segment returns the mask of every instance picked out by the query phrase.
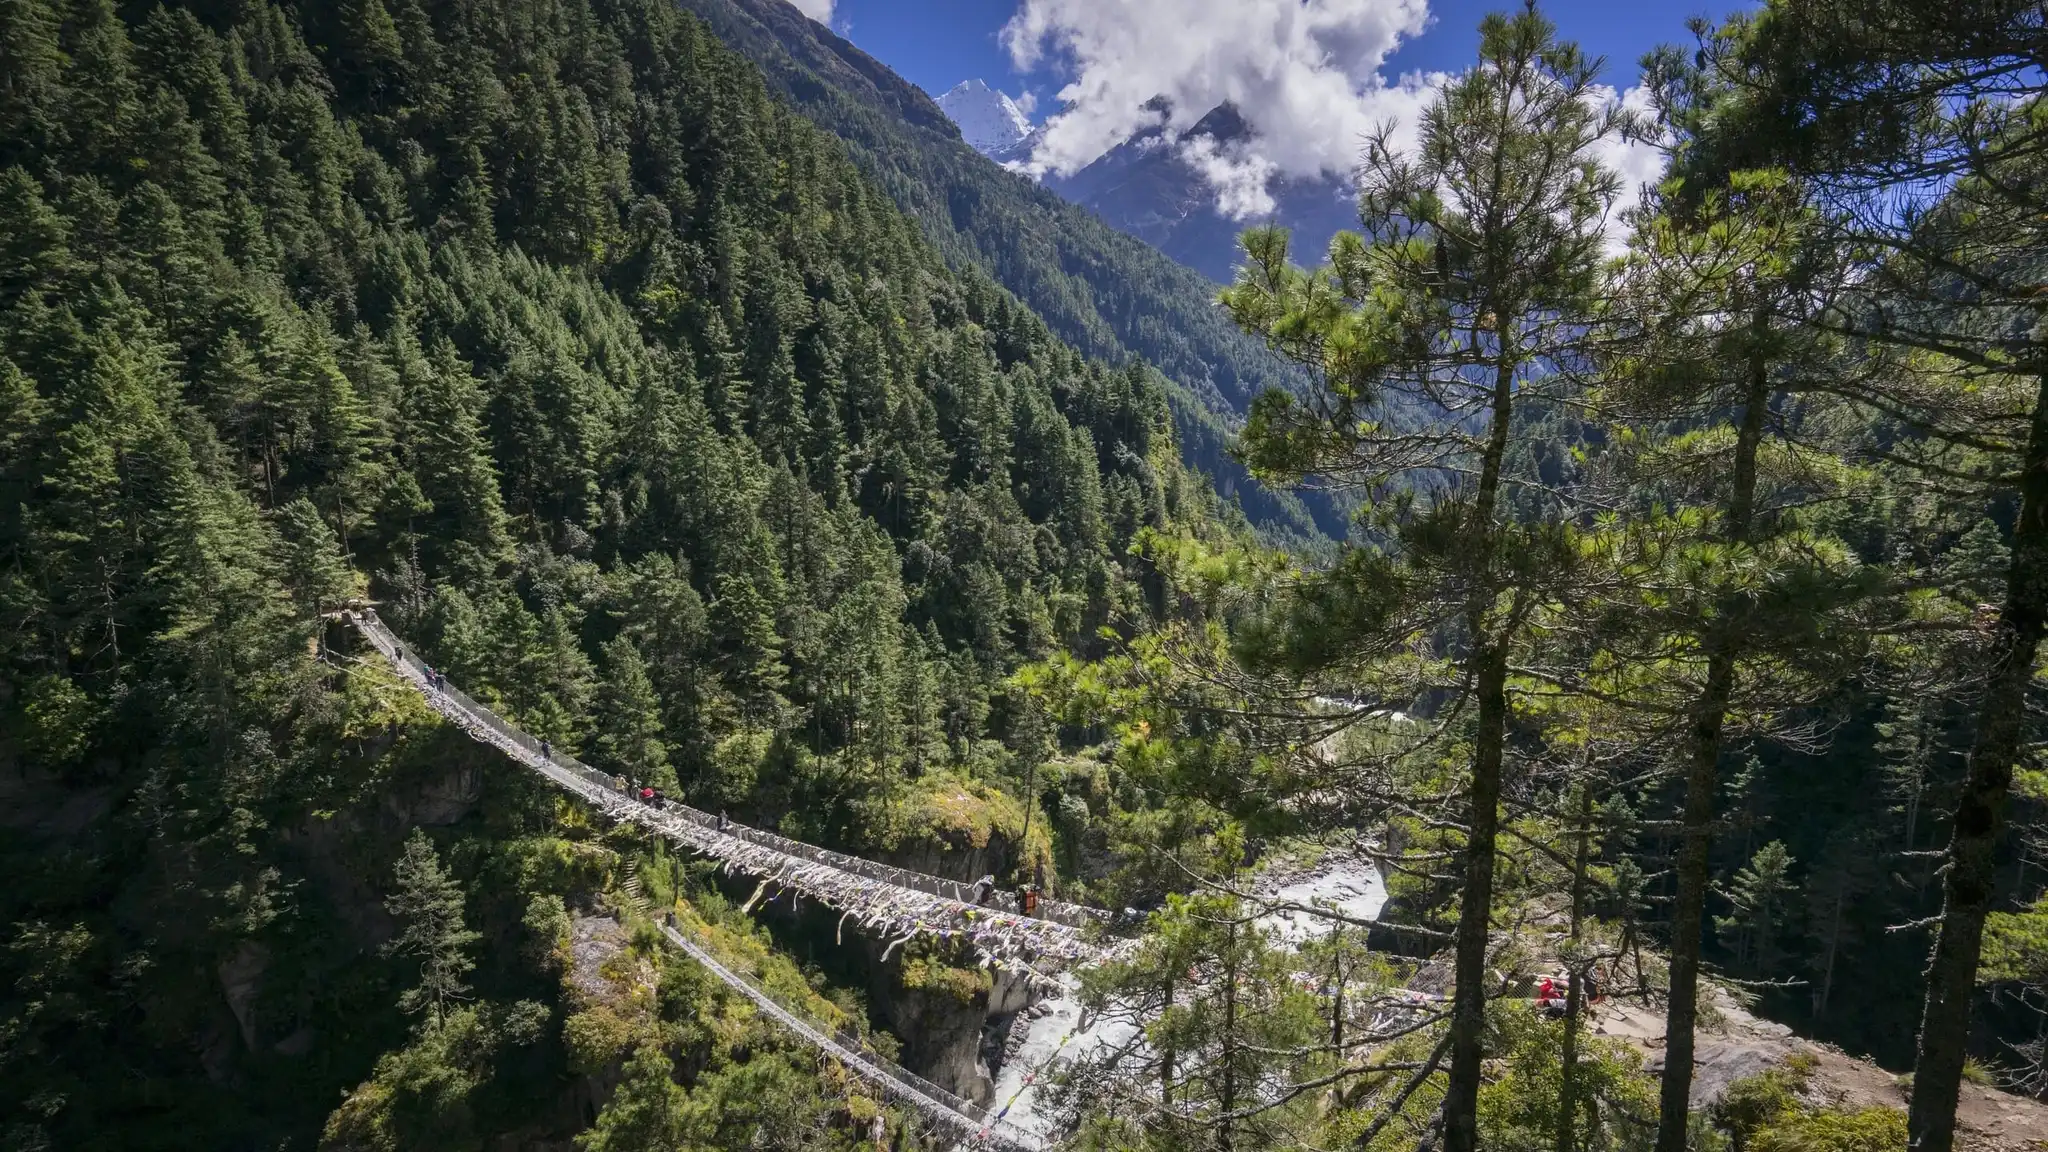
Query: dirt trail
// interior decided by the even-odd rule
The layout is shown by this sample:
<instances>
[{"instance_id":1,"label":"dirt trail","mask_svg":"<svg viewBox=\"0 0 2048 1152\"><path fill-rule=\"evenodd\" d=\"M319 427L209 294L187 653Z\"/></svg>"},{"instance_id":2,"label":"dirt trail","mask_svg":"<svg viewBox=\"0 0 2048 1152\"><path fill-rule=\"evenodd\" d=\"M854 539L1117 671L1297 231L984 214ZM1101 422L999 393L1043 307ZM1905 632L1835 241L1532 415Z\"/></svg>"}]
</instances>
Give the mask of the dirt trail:
<instances>
[{"instance_id":1,"label":"dirt trail","mask_svg":"<svg viewBox=\"0 0 2048 1152\"><path fill-rule=\"evenodd\" d=\"M1698 1034L1692 1102L1696 1109L1711 1103L1734 1081L1786 1063L1794 1054L1807 1053L1817 1062L1809 1082L1818 1103L1849 1109L1882 1106L1905 1109L1908 1099L1894 1074L1827 1044L1794 1036L1786 1026L1758 1018L1717 989L1702 996L1712 1007L1716 1021ZM1986 1152L2048 1152L2048 1103L2009 1093L1965 1083L1959 1106L1959 1147ZM1630 1043L1644 1052L1652 1068L1661 1068L1664 1043L1662 1010L1636 1002L1611 1000L1598 1006L1591 1020L1592 1032Z\"/></svg>"}]
</instances>

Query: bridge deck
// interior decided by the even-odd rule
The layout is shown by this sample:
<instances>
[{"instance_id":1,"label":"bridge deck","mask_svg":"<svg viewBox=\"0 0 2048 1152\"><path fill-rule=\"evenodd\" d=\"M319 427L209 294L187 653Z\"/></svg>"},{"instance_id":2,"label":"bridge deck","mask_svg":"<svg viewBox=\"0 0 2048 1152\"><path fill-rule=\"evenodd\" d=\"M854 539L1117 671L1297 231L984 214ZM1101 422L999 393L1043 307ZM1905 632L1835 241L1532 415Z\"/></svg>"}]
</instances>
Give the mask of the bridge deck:
<instances>
[{"instance_id":1,"label":"bridge deck","mask_svg":"<svg viewBox=\"0 0 2048 1152\"><path fill-rule=\"evenodd\" d=\"M346 612L341 616L360 630L437 712L481 742L488 743L614 818L639 824L693 850L721 861L727 869L761 878L763 885L790 889L839 911L876 934L899 942L917 935L969 942L984 964L1014 970L1034 980L1050 981L1050 970L1099 959L1103 953L1079 928L1102 917L1096 909L1048 902L1040 908L1059 917L1030 917L968 901L970 886L837 853L743 826L673 801L656 808L626 796L612 778L560 752L544 754L539 742L456 688L430 685L424 666L372 613Z\"/></svg>"}]
</instances>

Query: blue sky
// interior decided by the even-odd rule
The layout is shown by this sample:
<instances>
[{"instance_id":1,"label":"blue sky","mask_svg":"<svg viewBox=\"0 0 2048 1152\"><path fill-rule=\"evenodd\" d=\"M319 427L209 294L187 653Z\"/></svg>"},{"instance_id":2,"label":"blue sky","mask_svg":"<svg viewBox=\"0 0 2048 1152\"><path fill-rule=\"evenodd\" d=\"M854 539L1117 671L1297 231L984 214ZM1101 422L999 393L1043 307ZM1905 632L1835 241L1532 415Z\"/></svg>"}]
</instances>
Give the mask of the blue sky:
<instances>
[{"instance_id":1,"label":"blue sky","mask_svg":"<svg viewBox=\"0 0 2048 1152\"><path fill-rule=\"evenodd\" d=\"M1041 119L1064 78L1044 72L1019 78L998 41L998 31L1018 8L1018 0L837 0L832 23L853 42L935 96L964 79L980 78L1016 96L1028 87L1037 91ZM1684 22L1694 14L1724 15L1733 5L1688 5L1665 0L1566 0L1543 6L1565 36L1577 40L1587 51L1607 57L1607 82L1627 89L1636 79L1636 61L1650 48L1663 42L1691 43ZM1488 0L1431 0L1429 30L1400 47L1388 62L1388 72L1455 70L1469 63L1475 50L1477 21L1486 13L1505 6Z\"/></svg>"},{"instance_id":2,"label":"blue sky","mask_svg":"<svg viewBox=\"0 0 2048 1152\"><path fill-rule=\"evenodd\" d=\"M1230 217L1247 220L1273 211L1275 180L1349 174L1369 137L1384 131L1395 149L1406 148L1436 85L1473 62L1480 19L1504 0L791 0L815 16L825 12L844 36L936 96L962 80L979 78L1017 98L1045 128L1028 161L1031 171L1071 173L1142 130L1160 128ZM1564 35L1607 62L1603 78L1617 100L1638 82L1638 59L1658 43L1690 43L1686 17L1703 10L1664 0L1555 0L1545 9ZM1603 157L1631 189L1655 178L1663 165L1656 149L1615 139L1602 143ZM1185 134L1210 108L1232 102L1253 128L1248 137L1222 142ZM1723 15L1743 0L1711 0Z\"/></svg>"}]
</instances>

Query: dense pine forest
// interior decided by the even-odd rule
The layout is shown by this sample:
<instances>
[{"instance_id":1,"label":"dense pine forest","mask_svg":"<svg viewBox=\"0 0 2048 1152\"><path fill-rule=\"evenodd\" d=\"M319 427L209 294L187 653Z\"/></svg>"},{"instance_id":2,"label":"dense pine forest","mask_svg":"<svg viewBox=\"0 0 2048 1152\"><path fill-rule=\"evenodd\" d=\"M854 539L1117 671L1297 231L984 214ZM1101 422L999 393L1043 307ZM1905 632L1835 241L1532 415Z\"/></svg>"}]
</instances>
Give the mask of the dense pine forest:
<instances>
[{"instance_id":1,"label":"dense pine forest","mask_svg":"<svg viewBox=\"0 0 2048 1152\"><path fill-rule=\"evenodd\" d=\"M985 278L950 272L831 139L771 101L755 73L667 3L77 5L32 0L0 6L0 335L7 754L0 1126L9 1148L310 1147L342 1090L376 1075L328 1130L335 1147L460 1147L514 1129L573 1135L581 1119L554 1080L640 1050L629 1076L677 1065L693 1083L689 1139L818 1146L785 1125L827 1107L814 1076L781 1062L772 1028L727 1021L686 966L662 976L660 1012L601 1042L561 1020L555 921L614 864L534 790L473 787L497 762L318 653L320 611L364 595L466 689L589 762L817 839L885 852L932 834L908 793L961 792L992 812L1030 734L1005 679L1019 664L1142 628L1161 592L1127 548L1136 534L1173 525L1207 534L1220 507L1178 464L1160 379L1142 367L1087 363ZM402 846L412 875L461 883L453 930L480 932L459 1011L404 999L422 965L386 944L411 920L384 902ZM406 825L454 825L421 859ZM987 837L988 810L942 815Z\"/></svg>"},{"instance_id":2,"label":"dense pine forest","mask_svg":"<svg viewBox=\"0 0 2048 1152\"><path fill-rule=\"evenodd\" d=\"M1347 536L1346 502L1319 488L1297 490L1257 483L1231 451L1231 431L1258 394L1301 383L1286 361L1269 356L1214 308L1209 279L1107 225L1095 215L974 153L931 98L783 0L681 0L726 43L758 64L771 87L816 123L844 140L857 164L912 217L951 265L982 270L1017 296L1067 342L1087 354L1118 363L1135 356L1158 368L1169 384L1168 396L1185 461L1202 472L1271 539L1304 550Z\"/></svg>"},{"instance_id":3,"label":"dense pine forest","mask_svg":"<svg viewBox=\"0 0 2048 1152\"><path fill-rule=\"evenodd\" d=\"M1357 229L1310 253L1273 228L1247 231L1238 280L1212 300L1163 259L969 151L921 93L777 0L0 0L0 1146L10 1149L869 1150L953 1147L926 1104L887 1089L739 992L742 983L975 1108L1000 1146L1125 1150L1832 1152L2029 1148L2048 1138L2048 728L2048 328L2043 328L2044 30L2040 3L1778 0L1645 58L1646 109L1615 104L1591 61L1532 5L1485 19L1474 64L1436 91L1412 143L1362 142ZM989 955L922 922L893 939L716 866L553 786L470 733L345 621L369 609L433 669L546 748L727 821L972 885L1095 906L1086 964ZM1624 139L1666 155L1665 180L1633 197L1601 158ZM1330 902L1330 878L1364 876L1385 903ZM723 969L673 947L679 922Z\"/></svg>"}]
</instances>

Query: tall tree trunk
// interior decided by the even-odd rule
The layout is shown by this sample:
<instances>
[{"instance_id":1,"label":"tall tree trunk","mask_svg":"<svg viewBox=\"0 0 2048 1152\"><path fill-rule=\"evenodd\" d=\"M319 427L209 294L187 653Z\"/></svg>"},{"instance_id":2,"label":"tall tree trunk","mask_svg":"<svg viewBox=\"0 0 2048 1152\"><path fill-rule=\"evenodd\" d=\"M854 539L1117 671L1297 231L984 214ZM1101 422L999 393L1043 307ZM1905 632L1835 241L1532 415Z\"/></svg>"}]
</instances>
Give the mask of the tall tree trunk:
<instances>
[{"instance_id":1,"label":"tall tree trunk","mask_svg":"<svg viewBox=\"0 0 2048 1152\"><path fill-rule=\"evenodd\" d=\"M1848 879L1845 873L1841 878L1834 897L1821 982L1814 1001L1814 1015L1816 1020L1824 1016L1831 994L1835 963L1840 941L1842 921Z\"/></svg>"},{"instance_id":2,"label":"tall tree trunk","mask_svg":"<svg viewBox=\"0 0 2048 1152\"><path fill-rule=\"evenodd\" d=\"M1234 918L1227 928L1226 948L1230 959L1225 975L1222 1061L1219 1100L1223 1120L1219 1128L1217 1146L1220 1152L1233 1152L1233 1121L1228 1117L1237 1107L1236 1037L1238 984L1240 979L1240 963L1237 922Z\"/></svg>"},{"instance_id":3,"label":"tall tree trunk","mask_svg":"<svg viewBox=\"0 0 2048 1152\"><path fill-rule=\"evenodd\" d=\"M1443 1107L1445 1152L1477 1152L1477 1099L1483 1074L1487 954L1506 723L1507 635L1491 635L1486 616L1493 606L1499 533L1493 519L1512 415L1515 362L1505 354L1497 365L1488 444L1483 460L1474 518L1481 551L1473 566L1474 590L1467 612L1473 650L1474 690L1477 708L1463 886L1455 947L1453 1003L1450 1022L1450 1064Z\"/></svg>"},{"instance_id":4,"label":"tall tree trunk","mask_svg":"<svg viewBox=\"0 0 2048 1152\"><path fill-rule=\"evenodd\" d=\"M1162 1105L1170 1112L1173 1101L1173 1082L1175 1070L1175 1052L1169 1045L1161 1053L1160 1065ZM1173 974L1169 973L1165 982L1162 1015L1170 1011L1174 1004L1175 986Z\"/></svg>"},{"instance_id":5,"label":"tall tree trunk","mask_svg":"<svg viewBox=\"0 0 2048 1152\"><path fill-rule=\"evenodd\" d=\"M1483 1044L1487 998L1486 969L1506 715L1506 652L1497 644L1490 644L1480 655L1477 679L1478 715L1464 881L1455 949L1454 1001L1450 1020L1451 1062L1446 1092L1444 1137L1447 1152L1477 1152L1476 1110L1484 1057Z\"/></svg>"},{"instance_id":6,"label":"tall tree trunk","mask_svg":"<svg viewBox=\"0 0 2048 1152\"><path fill-rule=\"evenodd\" d=\"M1698 1010L1698 980L1705 901L1710 879L1710 857L1723 727L1732 692L1740 646L1734 616L1741 605L1723 603L1709 626L1707 674L1694 708L1674 900L1665 1051L1656 1152L1685 1152ZM1754 518L1757 456L1769 399L1769 366L1762 353L1766 314L1759 310L1752 318L1753 345L1726 513L1725 536L1736 543L1749 538Z\"/></svg>"},{"instance_id":7,"label":"tall tree trunk","mask_svg":"<svg viewBox=\"0 0 2048 1152\"><path fill-rule=\"evenodd\" d=\"M1945 873L1943 913L1929 971L1909 1120L1910 1147L1916 1152L1950 1152L1985 920L1995 893L1995 852L2002 834L2011 781L2024 743L2026 696L2044 629L2048 629L2048 374L2041 375L2020 481L2021 506L2015 529L2006 598L1992 643L1985 694L1980 702L1965 781L1954 817Z\"/></svg>"},{"instance_id":8,"label":"tall tree trunk","mask_svg":"<svg viewBox=\"0 0 2048 1152\"><path fill-rule=\"evenodd\" d=\"M1333 933L1333 981L1334 987L1331 1023L1330 1044L1333 1052L1341 1054L1344 1040L1345 983L1343 926L1339 924Z\"/></svg>"},{"instance_id":9,"label":"tall tree trunk","mask_svg":"<svg viewBox=\"0 0 2048 1152\"><path fill-rule=\"evenodd\" d=\"M1583 990L1590 967L1573 969L1568 989L1564 1035L1562 1039L1559 1114L1555 1145L1556 1152L1571 1152L1576 1145L1576 1070L1581 1011L1585 1002ZM1586 898L1593 814L1592 790L1581 787L1571 898L1570 940L1575 944L1580 940Z\"/></svg>"},{"instance_id":10,"label":"tall tree trunk","mask_svg":"<svg viewBox=\"0 0 2048 1152\"><path fill-rule=\"evenodd\" d=\"M1586 1003L1583 990L1585 970L1574 967L1569 972L1561 1056L1562 1068L1559 1117L1556 1131L1555 1152L1571 1152L1576 1145L1576 1101L1575 1078L1581 1017Z\"/></svg>"}]
</instances>

